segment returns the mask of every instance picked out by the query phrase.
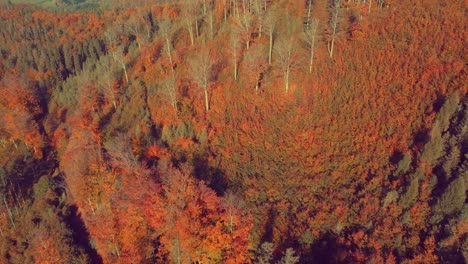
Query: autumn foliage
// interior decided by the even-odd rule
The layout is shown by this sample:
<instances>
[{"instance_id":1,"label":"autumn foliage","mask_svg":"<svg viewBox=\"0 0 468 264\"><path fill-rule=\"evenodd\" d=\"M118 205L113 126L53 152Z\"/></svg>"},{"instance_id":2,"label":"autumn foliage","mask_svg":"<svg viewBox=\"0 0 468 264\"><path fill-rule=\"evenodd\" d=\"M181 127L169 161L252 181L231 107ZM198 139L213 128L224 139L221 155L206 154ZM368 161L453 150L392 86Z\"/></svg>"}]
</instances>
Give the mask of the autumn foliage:
<instances>
[{"instance_id":1,"label":"autumn foliage","mask_svg":"<svg viewBox=\"0 0 468 264\"><path fill-rule=\"evenodd\" d=\"M100 3L85 1L75 8L90 9L58 12L23 4L0 4L0 191L0 262L13 263L440 263L455 263L467 261L466 184L467 89L466 84L465 6L463 1L442 2L433 0L411 1L262 1L184 1L109 1L113 7L92 9ZM65 8L67 0L57 4L57 8Z\"/></svg>"}]
</instances>

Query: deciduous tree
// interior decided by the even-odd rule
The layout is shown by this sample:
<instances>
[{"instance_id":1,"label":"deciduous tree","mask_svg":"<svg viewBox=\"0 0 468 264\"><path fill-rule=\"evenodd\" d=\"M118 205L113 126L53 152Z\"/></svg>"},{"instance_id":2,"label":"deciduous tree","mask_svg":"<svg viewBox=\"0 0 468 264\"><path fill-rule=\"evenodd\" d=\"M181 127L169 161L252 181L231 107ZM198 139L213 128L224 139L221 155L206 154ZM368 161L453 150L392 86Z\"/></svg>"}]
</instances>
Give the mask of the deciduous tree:
<instances>
[{"instance_id":1,"label":"deciduous tree","mask_svg":"<svg viewBox=\"0 0 468 264\"><path fill-rule=\"evenodd\" d=\"M205 109L207 113L210 108L209 94L209 90L212 83L212 73L213 59L210 53L207 49L203 49L196 54L195 55L190 62L190 72L194 81L203 91L205 104Z\"/></svg>"},{"instance_id":2,"label":"deciduous tree","mask_svg":"<svg viewBox=\"0 0 468 264\"><path fill-rule=\"evenodd\" d=\"M312 72L314 56L316 42L317 38L317 34L318 26L319 22L318 19L314 19L305 27L304 32L304 38L307 44L310 51L309 70L309 74L313 73Z\"/></svg>"},{"instance_id":3,"label":"deciduous tree","mask_svg":"<svg viewBox=\"0 0 468 264\"><path fill-rule=\"evenodd\" d=\"M298 23L292 17L286 18L285 34L280 37L277 44L275 47L276 53L276 63L280 70L284 81L285 92L288 93L290 85L290 76L292 72L296 69L299 64L300 58L298 55L298 48L297 43L295 40L295 36L299 27Z\"/></svg>"}]
</instances>

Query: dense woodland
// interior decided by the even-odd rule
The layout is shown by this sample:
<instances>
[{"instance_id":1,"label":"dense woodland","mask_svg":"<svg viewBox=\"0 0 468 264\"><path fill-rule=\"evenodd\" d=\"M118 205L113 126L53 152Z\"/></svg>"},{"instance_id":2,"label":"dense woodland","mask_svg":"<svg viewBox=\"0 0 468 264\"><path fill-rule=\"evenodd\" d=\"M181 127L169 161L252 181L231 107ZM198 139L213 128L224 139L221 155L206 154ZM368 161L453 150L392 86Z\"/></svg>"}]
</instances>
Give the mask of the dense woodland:
<instances>
[{"instance_id":1,"label":"dense woodland","mask_svg":"<svg viewBox=\"0 0 468 264\"><path fill-rule=\"evenodd\" d=\"M181 1L111 1L106 8L84 1L54 1L58 10L25 4L1 3L0 7L0 263L436 263L466 263L468 259L468 218L467 193L468 181L467 10L465 1L407 0L189 0ZM79 10L63 6L80 2Z\"/></svg>"}]
</instances>

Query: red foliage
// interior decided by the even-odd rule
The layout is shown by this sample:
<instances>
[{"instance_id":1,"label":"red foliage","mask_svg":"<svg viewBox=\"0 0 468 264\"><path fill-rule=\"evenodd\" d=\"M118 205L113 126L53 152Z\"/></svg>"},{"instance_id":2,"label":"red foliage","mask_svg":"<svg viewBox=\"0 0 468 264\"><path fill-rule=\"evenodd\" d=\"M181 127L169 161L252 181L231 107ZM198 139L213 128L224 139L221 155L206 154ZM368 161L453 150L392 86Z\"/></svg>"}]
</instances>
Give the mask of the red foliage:
<instances>
[{"instance_id":1,"label":"red foliage","mask_svg":"<svg viewBox=\"0 0 468 264\"><path fill-rule=\"evenodd\" d=\"M0 93L2 96L0 99L0 118L2 124L1 126L8 135L9 139L13 141L18 140L23 141L28 146L32 148L32 151L36 157L42 157L43 138L39 130L39 126L36 120L41 112L39 101L31 87L23 80L17 76L5 76L0 82Z\"/></svg>"}]
</instances>

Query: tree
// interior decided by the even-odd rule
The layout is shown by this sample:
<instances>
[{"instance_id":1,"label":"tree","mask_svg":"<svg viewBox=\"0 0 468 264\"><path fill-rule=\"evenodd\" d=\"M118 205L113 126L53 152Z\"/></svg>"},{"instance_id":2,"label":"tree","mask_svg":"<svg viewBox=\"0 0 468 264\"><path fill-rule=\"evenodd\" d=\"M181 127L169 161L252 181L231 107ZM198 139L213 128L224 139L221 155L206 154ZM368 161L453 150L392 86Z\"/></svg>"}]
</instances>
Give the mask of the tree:
<instances>
[{"instance_id":1,"label":"tree","mask_svg":"<svg viewBox=\"0 0 468 264\"><path fill-rule=\"evenodd\" d=\"M315 46L317 35L317 31L319 22L318 19L313 19L307 26L304 31L304 38L310 50L309 71L310 75L312 72L313 62L314 58Z\"/></svg>"},{"instance_id":2,"label":"tree","mask_svg":"<svg viewBox=\"0 0 468 264\"><path fill-rule=\"evenodd\" d=\"M169 58L171 71L174 71L174 62L172 56L172 40L173 24L169 19L165 19L160 21L159 25L159 29L165 41L164 49L168 57Z\"/></svg>"},{"instance_id":3,"label":"tree","mask_svg":"<svg viewBox=\"0 0 468 264\"><path fill-rule=\"evenodd\" d=\"M261 23L265 24L264 25L265 30L266 30L269 37L269 42L268 61L271 66L272 61L273 47L275 38L277 22L278 17L277 10L276 6L269 9L268 10L262 20Z\"/></svg>"},{"instance_id":4,"label":"tree","mask_svg":"<svg viewBox=\"0 0 468 264\"><path fill-rule=\"evenodd\" d=\"M230 191L225 195L224 199L224 203L223 204L226 209L228 218L227 224L228 226L229 233L233 234L235 226L239 225L241 223L236 223L236 210L241 206L242 206L243 202L240 197L236 196L232 191Z\"/></svg>"},{"instance_id":5,"label":"tree","mask_svg":"<svg viewBox=\"0 0 468 264\"><path fill-rule=\"evenodd\" d=\"M277 263L280 264L295 264L299 262L299 257L296 256L296 252L291 248L287 248L282 259Z\"/></svg>"},{"instance_id":6,"label":"tree","mask_svg":"<svg viewBox=\"0 0 468 264\"><path fill-rule=\"evenodd\" d=\"M209 28L210 29L209 34L209 38L212 39L214 38L215 34L215 27L214 29L215 24L214 21L215 23L214 11L212 7L211 6L207 14L208 18Z\"/></svg>"},{"instance_id":7,"label":"tree","mask_svg":"<svg viewBox=\"0 0 468 264\"><path fill-rule=\"evenodd\" d=\"M141 167L140 163L134 153L133 153L130 139L127 135L123 134L119 134L114 138L106 143L104 146L107 152L110 163L113 169L118 170L121 175L131 175L135 177L140 177L141 171Z\"/></svg>"},{"instance_id":8,"label":"tree","mask_svg":"<svg viewBox=\"0 0 468 264\"><path fill-rule=\"evenodd\" d=\"M231 6L231 0L223 0L222 0L220 5L222 6L223 10L224 23L226 23L227 22L228 14L229 11ZM215 4L219 5L218 3ZM229 1L229 5L228 2L228 1ZM218 2L217 0L216 2Z\"/></svg>"},{"instance_id":9,"label":"tree","mask_svg":"<svg viewBox=\"0 0 468 264\"><path fill-rule=\"evenodd\" d=\"M115 61L115 59L117 50L121 43L120 35L122 34L122 28L120 24L115 25L117 26L107 28L107 29L104 33L104 37L107 51L111 54Z\"/></svg>"},{"instance_id":10,"label":"tree","mask_svg":"<svg viewBox=\"0 0 468 264\"><path fill-rule=\"evenodd\" d=\"M174 73L169 73L162 82L162 92L168 99L168 100L176 113L177 111L177 94L176 77Z\"/></svg>"},{"instance_id":11,"label":"tree","mask_svg":"<svg viewBox=\"0 0 468 264\"><path fill-rule=\"evenodd\" d=\"M118 25L112 28L108 28L108 29L105 33L105 37L108 50L112 55L114 61L121 65L123 72L124 70L124 75L126 82L127 85L128 83L128 76L126 62L125 53L125 49L120 38L120 34L121 35L123 30L122 25Z\"/></svg>"},{"instance_id":12,"label":"tree","mask_svg":"<svg viewBox=\"0 0 468 264\"><path fill-rule=\"evenodd\" d=\"M246 49L249 49L251 40L254 22L253 17L249 12L245 12L235 18L235 22L236 28L241 38L245 43L246 47Z\"/></svg>"},{"instance_id":13,"label":"tree","mask_svg":"<svg viewBox=\"0 0 468 264\"><path fill-rule=\"evenodd\" d=\"M291 74L295 69L299 63L300 58L298 57L297 48L297 43L295 37L296 32L299 27L297 23L293 18L289 17L286 22L285 33L278 41L277 45L275 47L277 60L276 62L282 73L284 81L285 88L285 92L288 93L289 89L289 83Z\"/></svg>"},{"instance_id":14,"label":"tree","mask_svg":"<svg viewBox=\"0 0 468 264\"><path fill-rule=\"evenodd\" d=\"M197 1L187 0L185 0L182 7L182 13L187 29L189 33L190 41L192 46L194 45L194 41L195 37L198 37L198 18L199 12L198 5ZM194 30L194 25L195 27L195 33Z\"/></svg>"},{"instance_id":15,"label":"tree","mask_svg":"<svg viewBox=\"0 0 468 264\"><path fill-rule=\"evenodd\" d=\"M108 56L101 58L100 62L100 66L101 66L103 70L103 74L98 76L98 81L100 93L102 94L103 100L107 102L111 102L115 110L117 109L117 94L116 87L117 82L115 78L115 68L110 61L112 59Z\"/></svg>"},{"instance_id":16,"label":"tree","mask_svg":"<svg viewBox=\"0 0 468 264\"><path fill-rule=\"evenodd\" d=\"M253 220L247 210L244 202L240 197L229 191L223 198L221 202L221 206L224 210L221 216L223 224L223 229L227 234L228 238L226 239L228 246L225 250L225 255L226 263L248 263L251 261L250 257L247 253L251 247L251 242L248 240L253 226Z\"/></svg>"},{"instance_id":17,"label":"tree","mask_svg":"<svg viewBox=\"0 0 468 264\"><path fill-rule=\"evenodd\" d=\"M161 200L156 206L153 213L159 217L153 223L155 228L161 232L160 241L162 245L161 250L167 251L169 259L172 263L189 263L193 262L206 263L235 263L236 261L249 262L250 258L248 253L249 243L247 238L252 226L250 221L241 221L239 210L235 205L231 205L230 215L223 210L222 201L215 193L202 182L196 180L190 174L189 167L183 165L180 170L171 167L161 168L162 190ZM226 224L226 219L232 219L232 225Z\"/></svg>"},{"instance_id":18,"label":"tree","mask_svg":"<svg viewBox=\"0 0 468 264\"><path fill-rule=\"evenodd\" d=\"M264 24L263 22L264 14L266 10L266 7L265 10L262 2L264 1L262 0L251 0L253 1L252 6L253 4L254 15L255 15L257 19L258 33L258 37L261 38L263 33L263 28Z\"/></svg>"},{"instance_id":19,"label":"tree","mask_svg":"<svg viewBox=\"0 0 468 264\"><path fill-rule=\"evenodd\" d=\"M33 148L35 156L40 157L42 154L41 149L43 145L43 138L40 132L40 129L36 119L41 113L40 102L36 93L28 83L17 75L6 75L0 82L0 92L2 95L0 98L0 121L1 119L0 128L7 132L11 141L16 145L16 140L21 140L29 147Z\"/></svg>"},{"instance_id":20,"label":"tree","mask_svg":"<svg viewBox=\"0 0 468 264\"><path fill-rule=\"evenodd\" d=\"M334 0L333 6L331 8L330 30L329 39L327 45L328 50L330 58L334 57L333 56L334 49L337 33L339 22L340 11L341 3L340 5L341 0Z\"/></svg>"},{"instance_id":21,"label":"tree","mask_svg":"<svg viewBox=\"0 0 468 264\"><path fill-rule=\"evenodd\" d=\"M231 31L230 39L231 47L231 52L234 71L233 73L234 75L234 80L236 80L237 82L238 74L238 65L240 58L240 52L239 37L237 32L235 31Z\"/></svg>"},{"instance_id":22,"label":"tree","mask_svg":"<svg viewBox=\"0 0 468 264\"><path fill-rule=\"evenodd\" d=\"M149 27L146 20L143 15L139 14L134 14L130 18L125 25L129 32L134 35L139 49L141 49L141 44L145 41L149 40Z\"/></svg>"},{"instance_id":23,"label":"tree","mask_svg":"<svg viewBox=\"0 0 468 264\"><path fill-rule=\"evenodd\" d=\"M245 77L244 79L248 81L247 84L249 87L255 87L255 91L258 92L262 79L265 73L268 68L267 56L265 51L267 47L260 44L256 44L250 49L246 53L244 57L243 66L243 70L245 70Z\"/></svg>"},{"instance_id":24,"label":"tree","mask_svg":"<svg viewBox=\"0 0 468 264\"><path fill-rule=\"evenodd\" d=\"M115 61L121 65L123 71L124 71L125 82L128 86L129 79L128 78L126 57L124 51L124 47L119 47L116 53L115 54Z\"/></svg>"},{"instance_id":25,"label":"tree","mask_svg":"<svg viewBox=\"0 0 468 264\"><path fill-rule=\"evenodd\" d=\"M213 60L210 54L208 49L204 49L199 51L190 62L190 72L195 83L203 90L205 102L205 109L207 113L210 108L209 95L209 91L212 81L212 70Z\"/></svg>"},{"instance_id":26,"label":"tree","mask_svg":"<svg viewBox=\"0 0 468 264\"><path fill-rule=\"evenodd\" d=\"M256 256L257 258L256 263L261 264L268 264L272 263L273 258L273 254L275 247L273 243L267 242L263 242L265 243L262 243L257 252Z\"/></svg>"}]
</instances>

